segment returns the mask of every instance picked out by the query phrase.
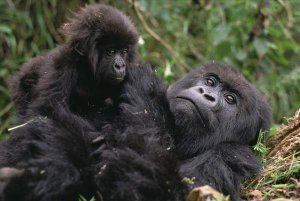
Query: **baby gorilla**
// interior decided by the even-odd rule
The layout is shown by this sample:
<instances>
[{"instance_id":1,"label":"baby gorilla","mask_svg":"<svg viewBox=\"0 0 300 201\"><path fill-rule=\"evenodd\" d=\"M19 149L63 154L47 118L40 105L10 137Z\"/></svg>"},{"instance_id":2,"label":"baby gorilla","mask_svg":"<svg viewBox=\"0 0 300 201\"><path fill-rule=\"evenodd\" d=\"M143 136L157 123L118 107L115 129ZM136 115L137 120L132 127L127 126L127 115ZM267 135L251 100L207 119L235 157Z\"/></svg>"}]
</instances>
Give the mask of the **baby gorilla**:
<instances>
[{"instance_id":1,"label":"baby gorilla","mask_svg":"<svg viewBox=\"0 0 300 201\"><path fill-rule=\"evenodd\" d=\"M119 94L120 84L124 79L130 63L134 62L137 56L137 48L138 34L131 20L117 9L105 5L97 4L82 8L69 23L65 24L62 29L63 33L68 37L68 42L56 48L45 55L34 58L22 66L21 70L13 80L12 87L13 100L23 121L36 115L41 115L49 117L55 115L59 112L56 108L60 105L71 110L71 112L80 116L87 117L95 111L100 112L106 105L111 106L114 98Z\"/></svg>"}]
</instances>

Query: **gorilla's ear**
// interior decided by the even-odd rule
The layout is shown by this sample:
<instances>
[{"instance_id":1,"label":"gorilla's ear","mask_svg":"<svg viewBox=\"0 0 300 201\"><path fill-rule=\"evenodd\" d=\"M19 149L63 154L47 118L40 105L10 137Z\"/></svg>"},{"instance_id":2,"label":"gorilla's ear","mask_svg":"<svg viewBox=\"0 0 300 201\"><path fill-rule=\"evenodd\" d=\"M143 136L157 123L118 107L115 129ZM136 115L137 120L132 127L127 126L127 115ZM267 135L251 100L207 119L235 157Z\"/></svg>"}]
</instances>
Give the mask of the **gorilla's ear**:
<instances>
[{"instance_id":1,"label":"gorilla's ear","mask_svg":"<svg viewBox=\"0 0 300 201\"><path fill-rule=\"evenodd\" d=\"M268 131L271 125L272 119L272 115L271 108L261 93L259 93L258 96L258 100L259 100L258 104L259 120L259 127L261 131L265 132L264 137L265 140L268 136Z\"/></svg>"}]
</instances>

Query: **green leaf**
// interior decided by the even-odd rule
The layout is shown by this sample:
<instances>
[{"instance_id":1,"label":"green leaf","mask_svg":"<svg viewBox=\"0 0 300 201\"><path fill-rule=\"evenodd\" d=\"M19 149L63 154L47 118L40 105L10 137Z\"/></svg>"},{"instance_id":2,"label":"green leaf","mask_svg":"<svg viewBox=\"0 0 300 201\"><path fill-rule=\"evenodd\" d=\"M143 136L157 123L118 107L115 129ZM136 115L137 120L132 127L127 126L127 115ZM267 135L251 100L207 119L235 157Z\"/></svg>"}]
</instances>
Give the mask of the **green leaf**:
<instances>
[{"instance_id":1,"label":"green leaf","mask_svg":"<svg viewBox=\"0 0 300 201\"><path fill-rule=\"evenodd\" d=\"M215 46L219 44L227 39L229 34L231 30L231 27L229 25L225 24L222 24L218 26L214 29L213 34L213 45Z\"/></svg>"},{"instance_id":2,"label":"green leaf","mask_svg":"<svg viewBox=\"0 0 300 201\"><path fill-rule=\"evenodd\" d=\"M213 55L217 60L221 60L228 56L229 55L231 55L231 44L228 42L223 42L219 44L215 49L216 49L215 52L217 54Z\"/></svg>"},{"instance_id":3,"label":"green leaf","mask_svg":"<svg viewBox=\"0 0 300 201\"><path fill-rule=\"evenodd\" d=\"M0 25L0 32L5 33L11 34L12 32L11 28L5 25Z\"/></svg>"},{"instance_id":4,"label":"green leaf","mask_svg":"<svg viewBox=\"0 0 300 201\"><path fill-rule=\"evenodd\" d=\"M269 45L268 47L268 43L265 39L255 38L254 42L253 43L254 48L256 52L259 56L263 56L268 51Z\"/></svg>"},{"instance_id":5,"label":"green leaf","mask_svg":"<svg viewBox=\"0 0 300 201\"><path fill-rule=\"evenodd\" d=\"M164 72L164 78L169 78L173 76L173 74L170 62L168 61L167 60L166 65Z\"/></svg>"},{"instance_id":6,"label":"green leaf","mask_svg":"<svg viewBox=\"0 0 300 201\"><path fill-rule=\"evenodd\" d=\"M241 50L240 50L238 51L237 51L235 55L236 59L240 60L241 61L245 60L247 56L247 53L245 51Z\"/></svg>"}]
</instances>

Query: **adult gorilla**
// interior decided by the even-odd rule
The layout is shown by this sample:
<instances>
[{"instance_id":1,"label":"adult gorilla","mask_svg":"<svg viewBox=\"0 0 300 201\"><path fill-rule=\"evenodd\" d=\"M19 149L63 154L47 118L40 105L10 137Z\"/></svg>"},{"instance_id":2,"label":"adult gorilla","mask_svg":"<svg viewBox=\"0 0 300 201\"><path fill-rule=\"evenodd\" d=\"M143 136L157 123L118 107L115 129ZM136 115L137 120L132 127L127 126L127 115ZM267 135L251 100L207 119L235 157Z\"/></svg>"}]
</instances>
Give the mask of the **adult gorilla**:
<instances>
[{"instance_id":1,"label":"adult gorilla","mask_svg":"<svg viewBox=\"0 0 300 201\"><path fill-rule=\"evenodd\" d=\"M129 77L125 84L125 89L120 102L120 115L111 126L107 125L102 131L107 143L105 143L102 136L93 141L97 148L93 155L98 163L96 167L97 171L96 182L99 190L105 199L112 200L185 200L188 191L197 186L204 185L210 185L226 195L230 195L232 200L240 200L240 184L247 178L259 172L261 166L248 146L256 143L260 131L268 129L270 125L271 111L269 106L259 92L238 72L226 66L215 63L210 63L201 68L195 70L173 84L168 90L167 94L161 81L157 79L151 69L145 67L136 69L130 73ZM191 184L184 184L179 180L185 176L192 180Z\"/></svg>"},{"instance_id":2,"label":"adult gorilla","mask_svg":"<svg viewBox=\"0 0 300 201\"><path fill-rule=\"evenodd\" d=\"M60 122L53 119L33 121L27 125L16 130L9 139L1 144L0 149L1 153L0 167L11 167L1 169L0 174L2 182L1 196L2 200L74 200L79 193L86 196L95 195L97 200L116 200L120 201L139 200L144 201L163 200L185 200L188 192L195 186L207 184L230 196L232 200L240 200L239 190L241 182L259 171L260 165L248 146L256 142L259 132L268 128L270 123L270 108L258 91L237 72L223 65L212 63L192 72L176 83L167 91L161 80L156 77L151 67L129 68L119 100L119 115L114 118L112 122L102 127L100 133L85 132L87 122L80 118L82 129L74 129L72 119L68 119L68 111L59 113L65 117L59 117ZM182 177L187 177L194 181L189 184L182 182ZM16 193L16 185L20 194Z\"/></svg>"}]
</instances>

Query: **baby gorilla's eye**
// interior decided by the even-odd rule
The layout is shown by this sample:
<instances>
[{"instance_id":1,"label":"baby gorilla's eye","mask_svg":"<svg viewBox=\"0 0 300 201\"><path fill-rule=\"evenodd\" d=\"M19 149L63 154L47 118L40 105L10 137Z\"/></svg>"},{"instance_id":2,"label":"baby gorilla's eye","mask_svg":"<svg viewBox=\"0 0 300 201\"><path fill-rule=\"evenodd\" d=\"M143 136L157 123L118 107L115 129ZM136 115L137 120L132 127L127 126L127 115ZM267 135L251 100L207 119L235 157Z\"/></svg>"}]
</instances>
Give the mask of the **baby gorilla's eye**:
<instances>
[{"instance_id":1,"label":"baby gorilla's eye","mask_svg":"<svg viewBox=\"0 0 300 201\"><path fill-rule=\"evenodd\" d=\"M110 49L106 51L106 54L109 56L113 56L111 55L115 54L115 50L114 49Z\"/></svg>"},{"instance_id":2,"label":"baby gorilla's eye","mask_svg":"<svg viewBox=\"0 0 300 201\"><path fill-rule=\"evenodd\" d=\"M206 77L205 84L205 85L209 86L213 86L212 87L216 85L216 79L212 77L208 77L207 79Z\"/></svg>"},{"instance_id":3,"label":"baby gorilla's eye","mask_svg":"<svg viewBox=\"0 0 300 201\"><path fill-rule=\"evenodd\" d=\"M225 95L225 99L228 104L235 104L236 102L236 98L232 95Z\"/></svg>"},{"instance_id":4,"label":"baby gorilla's eye","mask_svg":"<svg viewBox=\"0 0 300 201\"><path fill-rule=\"evenodd\" d=\"M128 49L126 48L122 50L122 54L127 54L128 53Z\"/></svg>"}]
</instances>

